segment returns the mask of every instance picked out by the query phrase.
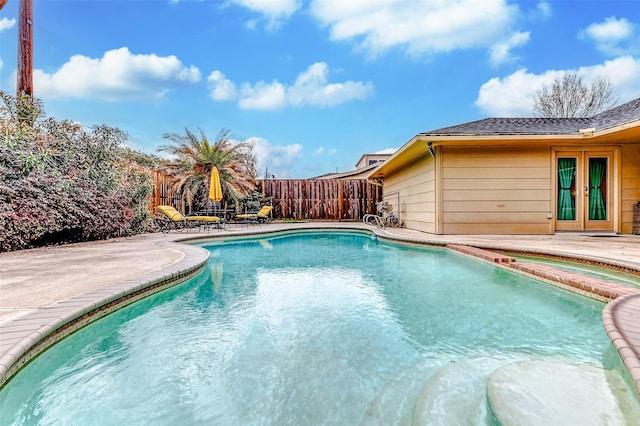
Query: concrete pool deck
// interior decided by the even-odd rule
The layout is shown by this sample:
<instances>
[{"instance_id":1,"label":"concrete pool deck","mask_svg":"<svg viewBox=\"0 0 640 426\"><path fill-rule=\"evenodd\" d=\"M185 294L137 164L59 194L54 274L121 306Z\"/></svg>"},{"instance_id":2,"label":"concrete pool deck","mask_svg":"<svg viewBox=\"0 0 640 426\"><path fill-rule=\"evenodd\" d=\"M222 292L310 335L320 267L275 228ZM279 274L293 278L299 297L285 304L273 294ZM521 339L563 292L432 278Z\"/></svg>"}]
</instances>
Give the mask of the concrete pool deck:
<instances>
[{"instance_id":1,"label":"concrete pool deck","mask_svg":"<svg viewBox=\"0 0 640 426\"><path fill-rule=\"evenodd\" d=\"M230 225L224 230L145 234L132 237L54 247L47 247L0 254L0 387L25 364L55 342L96 319L150 294L175 284L198 272L208 258L208 253L200 247L176 243L181 240L250 235L300 229L358 229L376 232L381 237L410 243L446 246L504 267L513 268L508 257L499 253L522 252L578 259L593 264L607 264L640 274L640 235L617 236L608 234L504 235L434 235L406 229L378 229L358 223L311 222L252 226ZM535 276L555 285L605 301L614 300L605 307L603 314L604 327L635 382L636 389L640 389L640 290L573 275L549 267L526 267L527 263L518 261L519 273Z\"/></svg>"}]
</instances>

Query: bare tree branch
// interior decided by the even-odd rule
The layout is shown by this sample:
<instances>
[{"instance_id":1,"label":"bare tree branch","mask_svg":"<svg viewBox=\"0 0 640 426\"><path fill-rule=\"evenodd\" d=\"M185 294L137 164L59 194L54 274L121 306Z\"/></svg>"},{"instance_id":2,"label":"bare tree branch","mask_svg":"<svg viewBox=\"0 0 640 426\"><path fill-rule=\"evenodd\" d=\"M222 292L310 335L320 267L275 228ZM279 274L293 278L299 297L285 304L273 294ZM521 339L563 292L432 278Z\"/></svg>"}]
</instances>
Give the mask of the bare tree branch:
<instances>
[{"instance_id":1,"label":"bare tree branch","mask_svg":"<svg viewBox=\"0 0 640 426\"><path fill-rule=\"evenodd\" d=\"M595 78L589 86L576 72L566 72L560 77L556 78L550 86L545 86L536 92L533 109L534 115L549 118L564 118L589 117L615 106L619 100L619 95L610 82L608 78L600 77Z\"/></svg>"}]
</instances>

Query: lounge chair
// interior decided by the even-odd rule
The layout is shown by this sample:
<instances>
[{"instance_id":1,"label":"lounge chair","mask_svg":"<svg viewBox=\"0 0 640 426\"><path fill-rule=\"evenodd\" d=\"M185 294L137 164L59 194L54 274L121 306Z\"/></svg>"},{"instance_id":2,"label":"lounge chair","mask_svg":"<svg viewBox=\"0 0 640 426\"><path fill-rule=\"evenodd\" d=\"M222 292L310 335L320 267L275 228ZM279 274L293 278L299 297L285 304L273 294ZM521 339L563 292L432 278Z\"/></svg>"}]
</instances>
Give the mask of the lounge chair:
<instances>
[{"instance_id":1,"label":"lounge chair","mask_svg":"<svg viewBox=\"0 0 640 426\"><path fill-rule=\"evenodd\" d=\"M195 226L208 228L214 226L219 229L224 228L224 220L216 216L185 216L172 206L165 205L161 205L156 208L164 214L164 219L156 222L156 227L163 232L168 232L172 229L175 229L179 231Z\"/></svg>"},{"instance_id":2,"label":"lounge chair","mask_svg":"<svg viewBox=\"0 0 640 426\"><path fill-rule=\"evenodd\" d=\"M271 212L274 206L267 205L262 207L259 211L255 213L241 214L235 216L236 221L240 221L246 223L253 223L257 224L262 223L269 223L271 220Z\"/></svg>"}]
</instances>

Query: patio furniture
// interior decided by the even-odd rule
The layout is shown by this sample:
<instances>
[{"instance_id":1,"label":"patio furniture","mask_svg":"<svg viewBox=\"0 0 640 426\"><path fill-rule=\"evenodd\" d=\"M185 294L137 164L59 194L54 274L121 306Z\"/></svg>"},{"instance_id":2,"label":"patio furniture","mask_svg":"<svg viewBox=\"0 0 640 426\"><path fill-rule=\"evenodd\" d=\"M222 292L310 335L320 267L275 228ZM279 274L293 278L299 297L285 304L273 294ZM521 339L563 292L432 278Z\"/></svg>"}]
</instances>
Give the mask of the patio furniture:
<instances>
[{"instance_id":1,"label":"patio furniture","mask_svg":"<svg viewBox=\"0 0 640 426\"><path fill-rule=\"evenodd\" d=\"M154 223L156 229L166 233L173 229L180 231L193 227L204 228L208 229L212 226L218 229L223 229L225 221L217 216L205 216L201 215L197 216L186 216L173 207L166 205L161 205L156 208L163 213L163 216L155 218Z\"/></svg>"},{"instance_id":2,"label":"patio furniture","mask_svg":"<svg viewBox=\"0 0 640 426\"><path fill-rule=\"evenodd\" d=\"M236 220L245 223L257 224L264 223L269 223L271 220L271 212L274 206L266 205L261 208L258 212L253 213L239 214L235 216Z\"/></svg>"},{"instance_id":3,"label":"patio furniture","mask_svg":"<svg viewBox=\"0 0 640 426\"><path fill-rule=\"evenodd\" d=\"M236 211L234 208L224 208L220 202L210 202L204 209L194 212L193 215L200 216L214 216L218 217L226 223L234 219Z\"/></svg>"}]
</instances>

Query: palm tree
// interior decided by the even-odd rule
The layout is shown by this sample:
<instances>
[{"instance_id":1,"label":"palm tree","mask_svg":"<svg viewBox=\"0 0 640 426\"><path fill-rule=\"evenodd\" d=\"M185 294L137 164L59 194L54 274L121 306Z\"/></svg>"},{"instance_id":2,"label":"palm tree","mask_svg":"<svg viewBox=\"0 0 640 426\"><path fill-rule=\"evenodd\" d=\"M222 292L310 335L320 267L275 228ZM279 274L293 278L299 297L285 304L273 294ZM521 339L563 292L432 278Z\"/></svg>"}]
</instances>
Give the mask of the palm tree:
<instances>
[{"instance_id":1,"label":"palm tree","mask_svg":"<svg viewBox=\"0 0 640 426\"><path fill-rule=\"evenodd\" d=\"M252 144L245 142L233 142L229 129L222 129L214 142L210 142L203 130L199 129L200 133L199 137L185 127L185 134L167 133L162 136L173 144L158 147L158 152L166 152L176 158L160 164L159 170L164 173L175 177L176 180L171 189L172 194L179 194L183 201L193 205L194 200L199 201L200 208L206 204L210 178L212 167L218 167L221 183L225 200L235 202L254 189L256 176L255 163L255 157Z\"/></svg>"}]
</instances>

